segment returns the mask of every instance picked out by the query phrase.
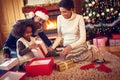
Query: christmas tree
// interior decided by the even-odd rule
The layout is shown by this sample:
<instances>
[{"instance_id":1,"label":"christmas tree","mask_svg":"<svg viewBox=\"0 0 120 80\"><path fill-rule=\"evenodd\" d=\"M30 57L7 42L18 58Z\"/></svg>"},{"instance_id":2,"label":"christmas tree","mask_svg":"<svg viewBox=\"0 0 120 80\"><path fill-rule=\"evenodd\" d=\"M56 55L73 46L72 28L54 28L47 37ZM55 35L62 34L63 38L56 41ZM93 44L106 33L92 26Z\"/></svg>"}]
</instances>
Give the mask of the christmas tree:
<instances>
[{"instance_id":1,"label":"christmas tree","mask_svg":"<svg viewBox=\"0 0 120 80\"><path fill-rule=\"evenodd\" d=\"M87 32L88 37L94 38L93 37L104 35L109 35L107 36L111 37L111 34L116 33L120 33L120 0L85 0L85 7L82 9L84 13L83 14L85 21Z\"/></svg>"}]
</instances>

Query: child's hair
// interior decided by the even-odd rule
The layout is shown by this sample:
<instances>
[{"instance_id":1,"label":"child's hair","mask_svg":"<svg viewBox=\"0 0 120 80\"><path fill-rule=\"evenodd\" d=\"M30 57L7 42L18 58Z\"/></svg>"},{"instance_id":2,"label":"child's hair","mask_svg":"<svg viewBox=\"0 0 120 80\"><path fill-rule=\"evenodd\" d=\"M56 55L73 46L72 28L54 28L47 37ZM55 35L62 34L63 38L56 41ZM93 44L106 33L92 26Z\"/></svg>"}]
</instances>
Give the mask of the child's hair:
<instances>
[{"instance_id":1,"label":"child's hair","mask_svg":"<svg viewBox=\"0 0 120 80\"><path fill-rule=\"evenodd\" d=\"M58 5L60 6L58 7L63 7L67 9L68 10L75 8L74 7L74 5L73 0L61 0Z\"/></svg>"},{"instance_id":2,"label":"child's hair","mask_svg":"<svg viewBox=\"0 0 120 80\"><path fill-rule=\"evenodd\" d=\"M36 32L35 31L34 29L36 29L32 27L36 27L32 22L28 21L22 21L20 22L19 22L13 26L13 34L18 38L22 37L25 30L28 26L32 28L32 33Z\"/></svg>"}]
</instances>

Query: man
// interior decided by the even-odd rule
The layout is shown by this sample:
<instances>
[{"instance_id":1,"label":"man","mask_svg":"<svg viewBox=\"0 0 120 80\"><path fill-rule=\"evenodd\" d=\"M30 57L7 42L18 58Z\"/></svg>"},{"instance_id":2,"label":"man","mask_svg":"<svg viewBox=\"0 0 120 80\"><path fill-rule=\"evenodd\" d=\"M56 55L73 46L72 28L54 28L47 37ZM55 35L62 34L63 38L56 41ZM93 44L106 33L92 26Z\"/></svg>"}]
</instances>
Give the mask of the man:
<instances>
[{"instance_id":1,"label":"man","mask_svg":"<svg viewBox=\"0 0 120 80\"><path fill-rule=\"evenodd\" d=\"M12 28L11 32L8 37L4 44L3 51L5 57L10 58L17 57L16 50L16 43L19 38L20 37L16 35L21 33L19 33L19 27L21 26L17 25L22 23L20 22L28 21L35 25L37 27L34 27L34 30L32 35L35 36L37 35L40 36L40 37L48 47L51 46L51 42L50 41L43 31L43 27L42 29L44 21L48 20L49 17L48 16L47 10L43 7L35 7L35 9L33 11L29 13L30 17L32 16L33 17L28 19L18 20L13 26L13 30Z\"/></svg>"}]
</instances>

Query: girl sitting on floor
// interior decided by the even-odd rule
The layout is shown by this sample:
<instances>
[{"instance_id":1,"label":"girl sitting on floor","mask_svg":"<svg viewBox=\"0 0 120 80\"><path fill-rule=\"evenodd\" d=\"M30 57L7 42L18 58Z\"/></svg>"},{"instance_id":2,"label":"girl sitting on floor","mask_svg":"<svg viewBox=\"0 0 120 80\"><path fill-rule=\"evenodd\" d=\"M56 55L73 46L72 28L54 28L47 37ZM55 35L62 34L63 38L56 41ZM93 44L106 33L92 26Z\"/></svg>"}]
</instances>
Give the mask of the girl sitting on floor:
<instances>
[{"instance_id":1,"label":"girl sitting on floor","mask_svg":"<svg viewBox=\"0 0 120 80\"><path fill-rule=\"evenodd\" d=\"M36 49L38 46L36 43L36 39L39 39L35 37L32 37L32 34L34 30L33 27L36 27L29 22L23 22L19 25L20 33L19 31L18 36L22 37L18 39L17 42L17 54L19 61L20 69L24 69L25 66L27 62L28 62L35 57L34 52L33 54L32 49Z\"/></svg>"}]
</instances>

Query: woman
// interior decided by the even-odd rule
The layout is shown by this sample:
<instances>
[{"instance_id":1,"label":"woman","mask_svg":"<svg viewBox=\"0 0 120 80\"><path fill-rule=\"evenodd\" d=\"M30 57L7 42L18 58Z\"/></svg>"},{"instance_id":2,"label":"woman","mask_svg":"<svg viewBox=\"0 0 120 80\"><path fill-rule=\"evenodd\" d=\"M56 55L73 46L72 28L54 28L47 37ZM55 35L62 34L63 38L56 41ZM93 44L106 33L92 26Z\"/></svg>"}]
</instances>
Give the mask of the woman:
<instances>
[{"instance_id":1,"label":"woman","mask_svg":"<svg viewBox=\"0 0 120 80\"><path fill-rule=\"evenodd\" d=\"M73 59L77 60L79 59L80 61L80 56L82 56L81 54L83 54L86 50L87 52L87 47L85 43L86 43L86 32L84 20L83 16L75 13L73 12L74 6L73 1L71 0L61 0L59 4L59 9L61 13L62 14L58 16L57 19L57 24L58 36L55 41L53 45L52 44L52 49L55 49L59 44L63 37L63 46L65 47L63 51L62 50L61 54L66 56L66 60L67 59L75 58ZM89 56L85 55L87 56L84 56L84 58L82 57L82 59L86 59Z\"/></svg>"}]
</instances>

